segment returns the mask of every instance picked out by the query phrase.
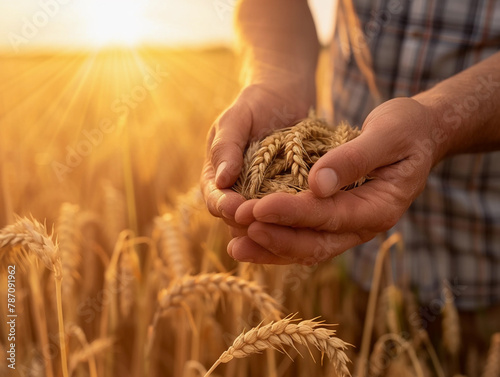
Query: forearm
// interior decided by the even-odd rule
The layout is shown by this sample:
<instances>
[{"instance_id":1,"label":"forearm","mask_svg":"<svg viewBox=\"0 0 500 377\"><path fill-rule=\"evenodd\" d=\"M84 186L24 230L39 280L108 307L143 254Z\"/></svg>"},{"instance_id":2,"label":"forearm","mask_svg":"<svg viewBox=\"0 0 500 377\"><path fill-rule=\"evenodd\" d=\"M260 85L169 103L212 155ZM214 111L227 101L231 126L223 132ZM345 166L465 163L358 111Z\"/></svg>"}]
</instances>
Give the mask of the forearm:
<instances>
[{"instance_id":1,"label":"forearm","mask_svg":"<svg viewBox=\"0 0 500 377\"><path fill-rule=\"evenodd\" d=\"M244 68L242 77L245 85L258 84L272 82L295 86L304 90L314 90L314 80L319 50L319 45L313 20L307 2L303 0L242 0L236 12L236 28L238 36L240 50L244 59Z\"/></svg>"},{"instance_id":2,"label":"forearm","mask_svg":"<svg viewBox=\"0 0 500 377\"><path fill-rule=\"evenodd\" d=\"M500 150L500 52L495 55L440 83L433 88L414 97L418 101L430 108L435 117L435 121L438 127L432 139L436 146L435 163L445 157L460 153L481 152L496 150Z\"/></svg>"}]
</instances>

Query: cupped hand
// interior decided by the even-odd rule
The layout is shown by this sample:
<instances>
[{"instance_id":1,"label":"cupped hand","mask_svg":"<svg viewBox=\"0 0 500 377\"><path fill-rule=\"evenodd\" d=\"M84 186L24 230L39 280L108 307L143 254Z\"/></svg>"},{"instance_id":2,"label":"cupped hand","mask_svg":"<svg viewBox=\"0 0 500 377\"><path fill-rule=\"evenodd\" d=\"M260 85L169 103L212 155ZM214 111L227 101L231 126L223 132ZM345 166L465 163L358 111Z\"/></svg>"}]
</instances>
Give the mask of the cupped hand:
<instances>
[{"instance_id":1,"label":"cupped hand","mask_svg":"<svg viewBox=\"0 0 500 377\"><path fill-rule=\"evenodd\" d=\"M242 227L233 220L236 210L246 199L230 189L237 179L242 168L244 151L249 141L261 139L276 129L288 126L297 120L305 117L309 107L314 104L314 96L308 95L315 92L313 87L302 86L301 90L294 90L279 83L264 85L252 85L245 88L230 107L215 121L208 134L206 158L201 178L201 187L208 208L212 215L223 218L226 223L232 227L233 235Z\"/></svg>"},{"instance_id":2,"label":"cupped hand","mask_svg":"<svg viewBox=\"0 0 500 377\"><path fill-rule=\"evenodd\" d=\"M399 98L387 102L374 109L366 119L360 136L348 143L328 152L312 168L309 175L310 190L294 195L282 193L271 194L259 200L246 201L236 210L235 221L248 227L247 234L233 239L228 246L228 253L237 260L258 263L284 264L297 263L311 265L331 258L348 249L372 239L377 233L391 229L424 188L430 169L443 155L444 144L437 142L446 138L434 137L439 130L438 118L429 108L411 98ZM348 191L339 190L364 176L369 176L370 180L361 186Z\"/></svg>"}]
</instances>

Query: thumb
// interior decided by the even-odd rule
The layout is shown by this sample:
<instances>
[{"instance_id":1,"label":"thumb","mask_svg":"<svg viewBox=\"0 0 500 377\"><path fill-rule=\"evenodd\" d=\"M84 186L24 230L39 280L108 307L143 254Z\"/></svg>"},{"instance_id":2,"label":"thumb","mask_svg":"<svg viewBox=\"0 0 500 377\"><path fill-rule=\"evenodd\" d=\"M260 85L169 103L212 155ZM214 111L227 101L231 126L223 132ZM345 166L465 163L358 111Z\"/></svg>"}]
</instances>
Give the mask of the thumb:
<instances>
[{"instance_id":1,"label":"thumb","mask_svg":"<svg viewBox=\"0 0 500 377\"><path fill-rule=\"evenodd\" d=\"M236 102L220 116L214 124L212 132L213 138L211 142L209 140L209 149L208 154L215 172L215 184L219 189L231 187L235 182L242 168L244 151L248 141L252 120L250 109L244 104Z\"/></svg>"},{"instance_id":2,"label":"thumb","mask_svg":"<svg viewBox=\"0 0 500 377\"><path fill-rule=\"evenodd\" d=\"M342 188L349 185L378 168L384 166L397 162L400 158L394 158L400 149L394 142L394 138L389 137L382 132L375 132L366 128L358 137L328 152L317 161L311 169L308 180L310 187L314 194L320 197L329 197Z\"/></svg>"}]
</instances>

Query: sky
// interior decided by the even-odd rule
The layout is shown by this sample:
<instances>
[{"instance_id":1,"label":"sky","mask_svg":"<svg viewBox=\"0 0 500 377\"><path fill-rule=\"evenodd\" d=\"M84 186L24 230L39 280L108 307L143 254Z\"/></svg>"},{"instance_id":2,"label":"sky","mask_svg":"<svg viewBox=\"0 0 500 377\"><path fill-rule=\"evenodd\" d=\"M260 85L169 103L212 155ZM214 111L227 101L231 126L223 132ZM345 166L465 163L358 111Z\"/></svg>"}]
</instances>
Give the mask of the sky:
<instances>
[{"instance_id":1,"label":"sky","mask_svg":"<svg viewBox=\"0 0 500 377\"><path fill-rule=\"evenodd\" d=\"M233 12L236 0L15 0L0 0L0 48L17 52L28 51L34 48L55 47L96 47L112 44L138 44L142 42L172 46L231 45L234 37L232 23ZM331 34L331 20L333 13L333 0L309 0L317 23L321 41L325 42Z\"/></svg>"}]
</instances>

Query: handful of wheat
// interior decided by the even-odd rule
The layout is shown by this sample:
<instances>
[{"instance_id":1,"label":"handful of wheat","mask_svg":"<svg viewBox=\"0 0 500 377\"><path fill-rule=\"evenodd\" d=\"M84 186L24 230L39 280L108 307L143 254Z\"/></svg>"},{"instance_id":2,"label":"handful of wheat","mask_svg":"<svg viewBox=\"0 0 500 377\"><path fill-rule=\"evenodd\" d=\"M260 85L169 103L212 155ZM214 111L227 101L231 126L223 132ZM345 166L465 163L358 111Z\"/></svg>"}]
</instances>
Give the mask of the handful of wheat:
<instances>
[{"instance_id":1,"label":"handful of wheat","mask_svg":"<svg viewBox=\"0 0 500 377\"><path fill-rule=\"evenodd\" d=\"M291 127L278 130L261 140L252 142L245 153L243 169L233 188L237 192L243 195L246 199L259 198L274 192L296 193L309 188L308 183L308 175L311 168L322 156L330 150L348 142L360 134L360 130L352 127L346 123L342 123L335 127L331 127L323 120L312 115ZM356 187L364 182L366 178L363 178L342 189L346 190Z\"/></svg>"}]
</instances>

